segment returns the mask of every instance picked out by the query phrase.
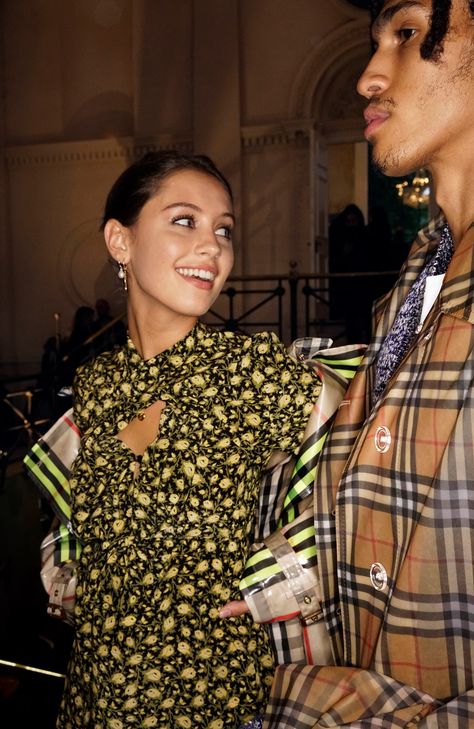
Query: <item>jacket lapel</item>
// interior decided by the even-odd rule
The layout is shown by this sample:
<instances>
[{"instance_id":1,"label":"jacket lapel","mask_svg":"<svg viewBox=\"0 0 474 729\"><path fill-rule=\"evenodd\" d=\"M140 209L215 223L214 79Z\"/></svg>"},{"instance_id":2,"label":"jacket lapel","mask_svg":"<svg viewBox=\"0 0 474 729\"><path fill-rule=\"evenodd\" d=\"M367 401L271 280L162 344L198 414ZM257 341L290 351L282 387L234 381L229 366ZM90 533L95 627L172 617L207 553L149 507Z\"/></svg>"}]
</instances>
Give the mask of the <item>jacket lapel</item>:
<instances>
[{"instance_id":1,"label":"jacket lapel","mask_svg":"<svg viewBox=\"0 0 474 729\"><path fill-rule=\"evenodd\" d=\"M412 285L423 267L427 258L436 248L444 219L440 216L429 224L418 236L402 269L400 277L392 290L374 305L374 334L363 361L340 406L321 460L314 491L316 537L322 596L322 605L331 638L336 663L345 663L344 633L341 607L338 592L338 556L345 553L344 534L336 525L336 505L338 490L350 465L355 459L370 425L369 420L374 373L374 365L379 349Z\"/></svg>"}]
</instances>

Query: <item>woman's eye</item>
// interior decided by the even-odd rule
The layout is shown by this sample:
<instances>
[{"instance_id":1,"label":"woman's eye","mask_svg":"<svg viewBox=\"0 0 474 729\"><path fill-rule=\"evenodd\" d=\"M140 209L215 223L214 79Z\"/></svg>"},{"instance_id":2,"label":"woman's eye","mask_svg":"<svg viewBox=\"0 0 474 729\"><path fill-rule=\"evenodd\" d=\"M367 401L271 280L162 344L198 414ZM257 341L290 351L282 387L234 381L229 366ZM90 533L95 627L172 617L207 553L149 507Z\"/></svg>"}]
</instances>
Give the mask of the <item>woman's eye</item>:
<instances>
[{"instance_id":1,"label":"woman's eye","mask_svg":"<svg viewBox=\"0 0 474 729\"><path fill-rule=\"evenodd\" d=\"M226 238L227 240L231 240L232 238L232 228L228 226L220 226L216 231L216 235Z\"/></svg>"},{"instance_id":2,"label":"woman's eye","mask_svg":"<svg viewBox=\"0 0 474 729\"><path fill-rule=\"evenodd\" d=\"M400 40L402 44L407 42L408 41L412 38L413 38L416 33L416 29L410 28L402 28L397 31L397 35Z\"/></svg>"},{"instance_id":3,"label":"woman's eye","mask_svg":"<svg viewBox=\"0 0 474 729\"><path fill-rule=\"evenodd\" d=\"M176 224L185 227L194 227L194 221L195 223L193 216L186 215L186 216L181 215L181 216L174 217L171 222L173 223L171 224Z\"/></svg>"}]
</instances>

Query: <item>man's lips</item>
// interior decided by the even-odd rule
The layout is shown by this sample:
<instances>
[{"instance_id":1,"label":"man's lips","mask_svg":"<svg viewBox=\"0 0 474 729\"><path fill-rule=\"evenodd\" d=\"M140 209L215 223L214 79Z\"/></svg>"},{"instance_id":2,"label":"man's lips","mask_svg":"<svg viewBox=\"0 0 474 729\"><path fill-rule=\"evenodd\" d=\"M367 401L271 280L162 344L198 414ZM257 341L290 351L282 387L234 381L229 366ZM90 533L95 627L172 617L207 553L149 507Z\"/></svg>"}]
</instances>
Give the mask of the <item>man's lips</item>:
<instances>
[{"instance_id":1,"label":"man's lips","mask_svg":"<svg viewBox=\"0 0 474 729\"><path fill-rule=\"evenodd\" d=\"M365 133L365 137L368 138L390 117L390 113L377 108L369 106L364 112L364 116L366 123Z\"/></svg>"}]
</instances>

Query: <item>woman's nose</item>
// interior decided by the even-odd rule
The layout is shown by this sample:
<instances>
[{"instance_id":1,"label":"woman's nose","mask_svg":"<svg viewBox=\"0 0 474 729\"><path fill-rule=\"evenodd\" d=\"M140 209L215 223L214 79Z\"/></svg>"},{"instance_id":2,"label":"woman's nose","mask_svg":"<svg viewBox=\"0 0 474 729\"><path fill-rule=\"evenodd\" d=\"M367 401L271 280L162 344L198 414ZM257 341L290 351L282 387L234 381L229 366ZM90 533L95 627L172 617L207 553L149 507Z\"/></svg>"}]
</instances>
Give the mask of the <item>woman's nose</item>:
<instances>
[{"instance_id":1,"label":"woman's nose","mask_svg":"<svg viewBox=\"0 0 474 729\"><path fill-rule=\"evenodd\" d=\"M207 255L213 258L218 256L220 253L220 246L213 230L201 230L196 245L196 250L199 255Z\"/></svg>"}]
</instances>

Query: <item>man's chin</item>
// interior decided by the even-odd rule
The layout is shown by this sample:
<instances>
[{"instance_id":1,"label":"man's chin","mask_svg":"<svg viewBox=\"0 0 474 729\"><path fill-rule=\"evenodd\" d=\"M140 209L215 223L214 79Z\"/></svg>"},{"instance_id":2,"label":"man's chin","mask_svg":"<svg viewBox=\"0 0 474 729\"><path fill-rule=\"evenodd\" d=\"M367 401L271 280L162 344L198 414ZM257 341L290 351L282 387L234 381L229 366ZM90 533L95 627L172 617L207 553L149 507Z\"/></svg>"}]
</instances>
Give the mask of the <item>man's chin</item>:
<instances>
[{"instance_id":1,"label":"man's chin","mask_svg":"<svg viewBox=\"0 0 474 729\"><path fill-rule=\"evenodd\" d=\"M398 154L392 152L385 154L378 152L375 146L372 151L372 162L377 171L385 176L394 177L400 177L408 175L415 171L419 167L416 165L410 165L409 160L402 160Z\"/></svg>"}]
</instances>

